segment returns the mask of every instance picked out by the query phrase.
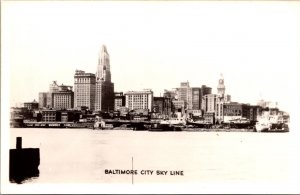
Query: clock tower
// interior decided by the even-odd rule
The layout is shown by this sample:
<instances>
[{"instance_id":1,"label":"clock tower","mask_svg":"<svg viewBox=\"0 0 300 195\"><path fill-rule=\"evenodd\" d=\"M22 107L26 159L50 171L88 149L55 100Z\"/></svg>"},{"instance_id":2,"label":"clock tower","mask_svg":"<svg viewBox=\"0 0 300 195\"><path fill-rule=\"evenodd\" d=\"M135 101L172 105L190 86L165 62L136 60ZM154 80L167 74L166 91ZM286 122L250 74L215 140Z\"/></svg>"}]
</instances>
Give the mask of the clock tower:
<instances>
[{"instance_id":1,"label":"clock tower","mask_svg":"<svg viewBox=\"0 0 300 195\"><path fill-rule=\"evenodd\" d=\"M220 78L221 79L219 79L217 88L218 94L220 97L224 97L225 93L225 88L223 75L221 73Z\"/></svg>"}]
</instances>

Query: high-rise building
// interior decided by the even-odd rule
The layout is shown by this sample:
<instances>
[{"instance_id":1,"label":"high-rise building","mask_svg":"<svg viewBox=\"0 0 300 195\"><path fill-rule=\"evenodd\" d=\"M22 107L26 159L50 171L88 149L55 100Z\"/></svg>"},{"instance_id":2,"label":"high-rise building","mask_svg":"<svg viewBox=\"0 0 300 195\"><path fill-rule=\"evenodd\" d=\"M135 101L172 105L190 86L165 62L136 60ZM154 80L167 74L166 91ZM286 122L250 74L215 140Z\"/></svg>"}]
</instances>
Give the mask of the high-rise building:
<instances>
[{"instance_id":1,"label":"high-rise building","mask_svg":"<svg viewBox=\"0 0 300 195\"><path fill-rule=\"evenodd\" d=\"M189 85L189 84L188 80L187 82L182 82L181 81L180 86L181 87L177 88L178 100L180 101L184 101L186 103L187 107L187 109L192 109L192 90Z\"/></svg>"},{"instance_id":2,"label":"high-rise building","mask_svg":"<svg viewBox=\"0 0 300 195\"><path fill-rule=\"evenodd\" d=\"M201 110L201 105L202 99L201 92L201 88L193 87L191 91L192 95L191 94L192 98L191 97L192 101L192 108L190 109L195 110Z\"/></svg>"},{"instance_id":3,"label":"high-rise building","mask_svg":"<svg viewBox=\"0 0 300 195\"><path fill-rule=\"evenodd\" d=\"M103 45L101 51L99 55L98 65L96 75L96 83L95 106L95 110L102 111L107 111L114 110L114 83L111 82L110 60L110 58L105 45Z\"/></svg>"},{"instance_id":4,"label":"high-rise building","mask_svg":"<svg viewBox=\"0 0 300 195\"><path fill-rule=\"evenodd\" d=\"M211 94L212 92L212 88L205 85L202 85L201 88L201 97L205 96L203 95Z\"/></svg>"},{"instance_id":5,"label":"high-rise building","mask_svg":"<svg viewBox=\"0 0 300 195\"><path fill-rule=\"evenodd\" d=\"M176 90L166 90L165 88L163 95L163 97L170 98L172 100L177 99L177 97Z\"/></svg>"},{"instance_id":6,"label":"high-rise building","mask_svg":"<svg viewBox=\"0 0 300 195\"><path fill-rule=\"evenodd\" d=\"M84 73L86 72L81 70L77 70L75 71L74 80L74 106L75 108L79 108L83 106L87 107L91 110L95 110L95 103L96 83L96 79L95 74L89 73Z\"/></svg>"},{"instance_id":7,"label":"high-rise building","mask_svg":"<svg viewBox=\"0 0 300 195\"><path fill-rule=\"evenodd\" d=\"M171 112L175 109L172 107L172 103L171 98L165 97L154 97L153 102L153 112L158 113L163 115L167 115L167 116L171 114Z\"/></svg>"},{"instance_id":8,"label":"high-rise building","mask_svg":"<svg viewBox=\"0 0 300 195\"><path fill-rule=\"evenodd\" d=\"M203 84L201 88L199 87L191 87L189 86L189 82L187 81L188 82L183 82L181 83L179 88L177 88L178 98L179 101L184 101L186 106L186 109L191 110L199 110L201 109L202 99L203 96L209 94L211 94L211 88L204 85Z\"/></svg>"},{"instance_id":9,"label":"high-rise building","mask_svg":"<svg viewBox=\"0 0 300 195\"><path fill-rule=\"evenodd\" d=\"M49 87L49 93L57 92L59 89L59 85L58 87L57 81L52 81L54 82L50 84Z\"/></svg>"},{"instance_id":10,"label":"high-rise building","mask_svg":"<svg viewBox=\"0 0 300 195\"><path fill-rule=\"evenodd\" d=\"M202 110L204 110L204 112L215 112L216 108L217 98L218 98L216 94L208 94L204 96L203 95L202 102Z\"/></svg>"},{"instance_id":11,"label":"high-rise building","mask_svg":"<svg viewBox=\"0 0 300 195\"><path fill-rule=\"evenodd\" d=\"M49 93L45 92L40 92L39 95L39 108L46 108L47 106L47 94Z\"/></svg>"},{"instance_id":12,"label":"high-rise building","mask_svg":"<svg viewBox=\"0 0 300 195\"><path fill-rule=\"evenodd\" d=\"M66 86L62 84L63 85L58 86L58 91L52 93L53 97L53 108L56 109L70 109L74 107L74 93L72 90L72 86Z\"/></svg>"},{"instance_id":13,"label":"high-rise building","mask_svg":"<svg viewBox=\"0 0 300 195\"><path fill-rule=\"evenodd\" d=\"M120 108L125 106L125 97L123 93L124 92L115 92L114 95L114 109L115 111L120 110Z\"/></svg>"},{"instance_id":14,"label":"high-rise building","mask_svg":"<svg viewBox=\"0 0 300 195\"><path fill-rule=\"evenodd\" d=\"M151 90L144 90L142 91L129 91L125 93L125 107L129 108L129 110L143 109L147 109L150 111L152 111L153 105L153 91Z\"/></svg>"}]
</instances>

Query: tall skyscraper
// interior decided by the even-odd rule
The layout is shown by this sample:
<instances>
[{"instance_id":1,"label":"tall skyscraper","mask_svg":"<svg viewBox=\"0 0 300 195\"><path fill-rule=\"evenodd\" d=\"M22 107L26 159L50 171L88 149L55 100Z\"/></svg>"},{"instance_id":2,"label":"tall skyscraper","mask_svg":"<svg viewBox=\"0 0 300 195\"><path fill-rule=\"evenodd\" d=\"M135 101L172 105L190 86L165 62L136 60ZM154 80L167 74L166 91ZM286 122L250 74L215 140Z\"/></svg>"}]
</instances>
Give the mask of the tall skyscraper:
<instances>
[{"instance_id":1,"label":"tall skyscraper","mask_svg":"<svg viewBox=\"0 0 300 195\"><path fill-rule=\"evenodd\" d=\"M98 65L96 75L96 91L95 106L95 110L100 111L107 111L114 110L114 83L111 82L110 61L109 55L107 51L107 49L105 45L103 45L101 51L99 55Z\"/></svg>"},{"instance_id":2,"label":"tall skyscraper","mask_svg":"<svg viewBox=\"0 0 300 195\"><path fill-rule=\"evenodd\" d=\"M86 72L80 70L76 70L74 77L74 107L77 108L84 106L89 108L90 110L94 110L95 108L95 103L96 83L96 79L95 74L89 73L84 73Z\"/></svg>"}]
</instances>

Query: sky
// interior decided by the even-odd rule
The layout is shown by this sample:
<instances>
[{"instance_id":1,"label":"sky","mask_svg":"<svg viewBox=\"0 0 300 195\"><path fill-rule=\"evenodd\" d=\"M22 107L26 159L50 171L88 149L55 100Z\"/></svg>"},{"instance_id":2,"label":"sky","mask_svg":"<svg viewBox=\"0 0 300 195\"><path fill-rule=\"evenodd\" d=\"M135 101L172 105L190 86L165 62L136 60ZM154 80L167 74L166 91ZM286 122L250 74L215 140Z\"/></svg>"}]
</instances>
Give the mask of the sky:
<instances>
[{"instance_id":1,"label":"sky","mask_svg":"<svg viewBox=\"0 0 300 195\"><path fill-rule=\"evenodd\" d=\"M133 1L122 2L110 1L57 1L53 2L47 1L6 1L2 3L1 18L2 84L11 106L19 102L28 102L34 99L38 100L38 93L48 91L50 83L55 80L60 84L74 85L74 74L76 69L92 73L96 72L98 57L102 44L106 44L110 57L112 80L115 85L115 91L141 90L147 88L151 88L156 96L163 95L163 90L179 87L180 82L189 81L191 87L198 87L204 85L211 86L215 94L221 72L225 78L226 93L231 95L233 101L255 104L261 98L278 103L279 107L284 110L290 111L298 105L299 96L300 50L300 2L291 1L287 2L279 1L265 2L245 1L214 1L210 2L202 1L188 1L141 2Z\"/></svg>"}]
</instances>

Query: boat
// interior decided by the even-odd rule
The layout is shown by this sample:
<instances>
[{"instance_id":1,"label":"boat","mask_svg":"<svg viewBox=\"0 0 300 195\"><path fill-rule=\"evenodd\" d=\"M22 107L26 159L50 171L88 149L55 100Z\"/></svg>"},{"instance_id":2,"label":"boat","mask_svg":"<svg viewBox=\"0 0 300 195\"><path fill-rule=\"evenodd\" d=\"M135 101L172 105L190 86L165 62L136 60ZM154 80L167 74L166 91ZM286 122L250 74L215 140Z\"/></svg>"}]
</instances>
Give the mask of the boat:
<instances>
[{"instance_id":1,"label":"boat","mask_svg":"<svg viewBox=\"0 0 300 195\"><path fill-rule=\"evenodd\" d=\"M191 120L187 120L186 123L187 126L190 126L200 128L206 128L208 129L212 127L213 125L212 123L208 123L202 120L196 121Z\"/></svg>"},{"instance_id":2,"label":"boat","mask_svg":"<svg viewBox=\"0 0 300 195\"><path fill-rule=\"evenodd\" d=\"M154 128L148 130L150 131L182 131L183 127L185 127L186 123L186 121L182 118L172 118L170 119L163 120L158 124L157 128Z\"/></svg>"},{"instance_id":3,"label":"boat","mask_svg":"<svg viewBox=\"0 0 300 195\"><path fill-rule=\"evenodd\" d=\"M255 126L255 130L258 132L288 132L289 130L289 125L284 120L283 122L282 116L278 115L272 115L268 113L259 117L257 122Z\"/></svg>"}]
</instances>

